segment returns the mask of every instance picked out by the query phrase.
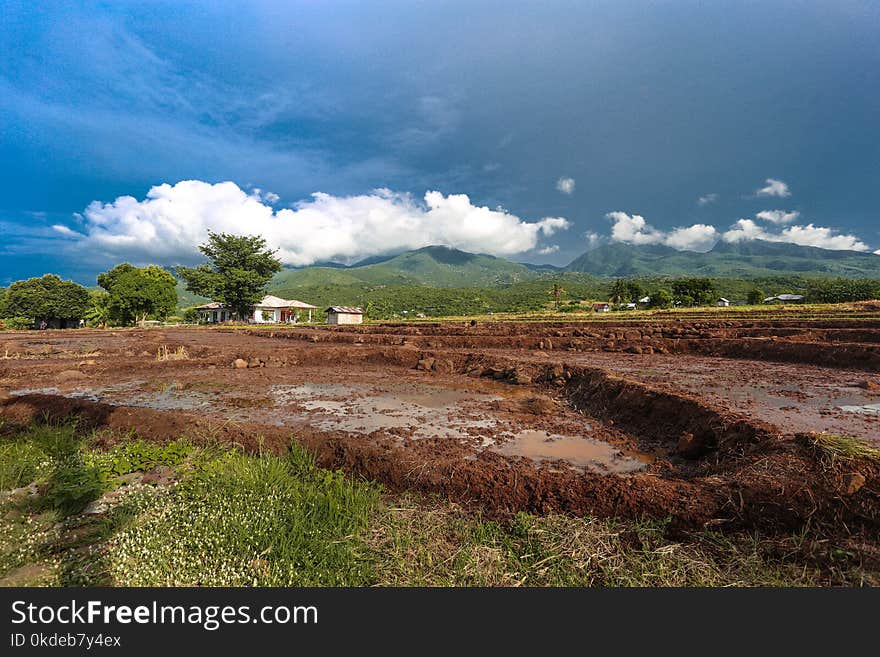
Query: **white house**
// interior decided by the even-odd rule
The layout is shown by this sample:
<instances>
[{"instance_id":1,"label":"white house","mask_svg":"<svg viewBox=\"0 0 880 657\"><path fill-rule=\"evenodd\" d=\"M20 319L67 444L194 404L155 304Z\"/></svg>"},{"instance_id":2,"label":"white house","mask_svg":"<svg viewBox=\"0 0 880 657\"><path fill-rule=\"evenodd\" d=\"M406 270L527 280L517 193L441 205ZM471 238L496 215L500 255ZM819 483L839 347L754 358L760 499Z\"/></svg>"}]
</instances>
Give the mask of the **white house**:
<instances>
[{"instance_id":1,"label":"white house","mask_svg":"<svg viewBox=\"0 0 880 657\"><path fill-rule=\"evenodd\" d=\"M254 306L248 321L255 323L297 323L300 319L302 312L307 311L307 321L312 322L312 311L318 309L317 307L297 300L287 300L271 295L266 295L259 303Z\"/></svg>"},{"instance_id":2,"label":"white house","mask_svg":"<svg viewBox=\"0 0 880 657\"><path fill-rule=\"evenodd\" d=\"M335 306L337 307L330 307L326 309L328 324L361 324L363 320L364 311L357 307Z\"/></svg>"},{"instance_id":3,"label":"white house","mask_svg":"<svg viewBox=\"0 0 880 657\"><path fill-rule=\"evenodd\" d=\"M716 306L721 307L729 307L731 302L727 299L722 297L717 301Z\"/></svg>"},{"instance_id":4,"label":"white house","mask_svg":"<svg viewBox=\"0 0 880 657\"><path fill-rule=\"evenodd\" d=\"M228 321L232 319L233 311L226 309L220 302L210 302L210 303L195 307L199 314L199 321L202 323L218 323Z\"/></svg>"},{"instance_id":5,"label":"white house","mask_svg":"<svg viewBox=\"0 0 880 657\"><path fill-rule=\"evenodd\" d=\"M296 323L300 321L302 315L306 313L308 322L312 322L312 311L317 310L318 307L296 300L287 300L271 295L267 295L256 305L251 310L246 320L253 323ZM202 323L218 323L232 320L235 312L218 302L213 302L196 307Z\"/></svg>"}]
</instances>

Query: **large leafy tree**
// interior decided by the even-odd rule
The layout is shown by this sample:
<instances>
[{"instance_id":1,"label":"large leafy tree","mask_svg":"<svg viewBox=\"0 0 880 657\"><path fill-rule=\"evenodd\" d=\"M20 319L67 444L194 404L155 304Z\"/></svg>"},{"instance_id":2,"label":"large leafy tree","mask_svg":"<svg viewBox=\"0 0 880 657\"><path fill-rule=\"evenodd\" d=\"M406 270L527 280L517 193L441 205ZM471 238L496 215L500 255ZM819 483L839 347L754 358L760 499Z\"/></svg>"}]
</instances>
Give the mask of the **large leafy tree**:
<instances>
[{"instance_id":1,"label":"large leafy tree","mask_svg":"<svg viewBox=\"0 0 880 657\"><path fill-rule=\"evenodd\" d=\"M209 232L208 242L200 246L200 250L211 262L192 268L178 266L177 273L186 283L188 291L224 304L235 312L239 318L245 318L252 307L262 299L266 292L266 288L273 275L281 270L281 263L275 256L275 251L267 249L265 238L254 236L241 236Z\"/></svg>"},{"instance_id":2,"label":"large leafy tree","mask_svg":"<svg viewBox=\"0 0 880 657\"><path fill-rule=\"evenodd\" d=\"M142 268L136 267L128 263L123 263L98 276L98 284L108 292L109 317L116 323L126 325L146 320L150 316L163 319L175 310L177 304L176 281L173 275L163 268L153 265Z\"/></svg>"},{"instance_id":3,"label":"large leafy tree","mask_svg":"<svg viewBox=\"0 0 880 657\"><path fill-rule=\"evenodd\" d=\"M644 290L642 286L639 282L632 280L620 279L616 279L612 285L611 289L610 298L611 302L616 303L623 303L634 302L643 296Z\"/></svg>"},{"instance_id":4,"label":"large leafy tree","mask_svg":"<svg viewBox=\"0 0 880 657\"><path fill-rule=\"evenodd\" d=\"M89 293L86 288L71 281L65 281L55 275L48 274L38 278L33 278L15 282L8 288L0 306L0 314L4 317L25 317L37 323L45 321L49 324L59 325L76 322L86 314L89 303Z\"/></svg>"},{"instance_id":5,"label":"large leafy tree","mask_svg":"<svg viewBox=\"0 0 880 657\"><path fill-rule=\"evenodd\" d=\"M683 305L706 305L714 303L717 299L717 292L713 282L709 279L705 278L681 278L672 282L672 292L675 298Z\"/></svg>"}]
</instances>

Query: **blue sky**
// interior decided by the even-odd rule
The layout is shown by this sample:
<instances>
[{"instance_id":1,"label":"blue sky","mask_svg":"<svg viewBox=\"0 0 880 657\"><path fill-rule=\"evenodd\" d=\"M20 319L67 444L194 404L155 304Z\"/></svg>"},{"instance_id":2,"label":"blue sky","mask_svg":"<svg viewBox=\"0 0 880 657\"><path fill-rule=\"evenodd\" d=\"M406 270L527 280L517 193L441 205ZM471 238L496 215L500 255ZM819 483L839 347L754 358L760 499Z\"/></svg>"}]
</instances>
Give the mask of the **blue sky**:
<instances>
[{"instance_id":1,"label":"blue sky","mask_svg":"<svg viewBox=\"0 0 880 657\"><path fill-rule=\"evenodd\" d=\"M869 251L880 249L880 4L873 2L384 2L205 2L46 3L5 1L0 29L0 283L52 271L93 285L95 272L122 260L170 265L198 260L195 245L208 229L264 233L289 265L345 261L436 242L525 261L565 264L591 245L612 240L706 250L716 241L759 238Z\"/></svg>"}]
</instances>

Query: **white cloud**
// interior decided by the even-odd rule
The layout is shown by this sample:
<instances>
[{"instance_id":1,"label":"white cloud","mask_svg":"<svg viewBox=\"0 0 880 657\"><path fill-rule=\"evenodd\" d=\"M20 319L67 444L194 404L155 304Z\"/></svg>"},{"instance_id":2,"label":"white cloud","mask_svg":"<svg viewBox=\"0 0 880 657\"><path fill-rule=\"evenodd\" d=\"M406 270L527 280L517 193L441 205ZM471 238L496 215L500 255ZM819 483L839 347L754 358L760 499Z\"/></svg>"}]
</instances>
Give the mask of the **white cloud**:
<instances>
[{"instance_id":1,"label":"white cloud","mask_svg":"<svg viewBox=\"0 0 880 657\"><path fill-rule=\"evenodd\" d=\"M695 224L689 227L679 227L668 232L659 230L649 225L642 216L616 211L605 215L614 222L611 234L611 240L639 245L656 244L663 244L679 250L709 250L718 239L718 231L712 226L704 224Z\"/></svg>"},{"instance_id":2,"label":"white cloud","mask_svg":"<svg viewBox=\"0 0 880 657\"><path fill-rule=\"evenodd\" d=\"M871 249L856 236L840 233L831 228L817 226L813 224L789 226L778 232L769 232L764 228L751 219L740 219L727 231L722 235L723 240L733 243L758 239L775 242L782 242L834 250L867 251Z\"/></svg>"},{"instance_id":3,"label":"white cloud","mask_svg":"<svg viewBox=\"0 0 880 657\"><path fill-rule=\"evenodd\" d=\"M77 233L68 227L64 225L57 224L50 226L53 230L62 235L68 237L79 237L79 233Z\"/></svg>"},{"instance_id":4,"label":"white cloud","mask_svg":"<svg viewBox=\"0 0 880 657\"><path fill-rule=\"evenodd\" d=\"M596 246L600 242L601 238L599 234L593 231L588 230L583 234L587 241L588 248L592 248Z\"/></svg>"},{"instance_id":5,"label":"white cloud","mask_svg":"<svg viewBox=\"0 0 880 657\"><path fill-rule=\"evenodd\" d=\"M719 236L718 231L712 226L704 224L696 224L689 227L677 228L671 231L664 240L664 244L679 250L702 251L707 251L711 249L717 241Z\"/></svg>"},{"instance_id":6,"label":"white cloud","mask_svg":"<svg viewBox=\"0 0 880 657\"><path fill-rule=\"evenodd\" d=\"M259 194L248 194L232 182L213 184L190 179L173 185L164 184L151 188L143 201L125 195L109 203L94 201L84 211L84 232L78 244L104 256L165 264L188 263L201 260L196 247L206 240L208 231L262 235L286 265L301 266L328 260L350 262L374 255L438 244L470 251L503 256L535 249L541 236L550 236L571 226L564 217L547 217L530 223L507 211L473 205L467 195L445 195L436 191L426 192L423 203L404 193L381 189L365 195L338 197L319 192L289 209L272 210Z\"/></svg>"},{"instance_id":7,"label":"white cloud","mask_svg":"<svg viewBox=\"0 0 880 657\"><path fill-rule=\"evenodd\" d=\"M757 213L755 217L779 225L791 223L800 216L800 212L796 211L787 212L782 210L765 210Z\"/></svg>"},{"instance_id":8,"label":"white cloud","mask_svg":"<svg viewBox=\"0 0 880 657\"><path fill-rule=\"evenodd\" d=\"M576 183L575 179L568 177L560 177L556 183L556 189L561 192L565 194L570 195L575 191Z\"/></svg>"},{"instance_id":9,"label":"white cloud","mask_svg":"<svg viewBox=\"0 0 880 657\"><path fill-rule=\"evenodd\" d=\"M716 193L708 193L708 194L698 197L697 202L698 206L705 206L711 204L715 202L719 199L719 195Z\"/></svg>"},{"instance_id":10,"label":"white cloud","mask_svg":"<svg viewBox=\"0 0 880 657\"><path fill-rule=\"evenodd\" d=\"M537 253L543 255L548 255L553 253L558 252L560 247L557 245L549 245L538 250Z\"/></svg>"},{"instance_id":11,"label":"white cloud","mask_svg":"<svg viewBox=\"0 0 880 657\"><path fill-rule=\"evenodd\" d=\"M771 178L765 179L766 186L757 190L756 193L757 196L765 196L788 197L792 195L787 184L783 181Z\"/></svg>"}]
</instances>

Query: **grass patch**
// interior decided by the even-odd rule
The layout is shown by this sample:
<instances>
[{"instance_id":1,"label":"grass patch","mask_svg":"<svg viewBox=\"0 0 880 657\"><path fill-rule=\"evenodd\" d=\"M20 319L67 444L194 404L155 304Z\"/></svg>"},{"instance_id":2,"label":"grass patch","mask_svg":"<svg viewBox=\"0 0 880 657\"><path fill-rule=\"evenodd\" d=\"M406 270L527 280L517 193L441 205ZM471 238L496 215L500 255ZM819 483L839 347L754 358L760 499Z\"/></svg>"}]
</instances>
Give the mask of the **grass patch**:
<instances>
[{"instance_id":1,"label":"grass patch","mask_svg":"<svg viewBox=\"0 0 880 657\"><path fill-rule=\"evenodd\" d=\"M809 436L811 446L823 456L833 462L842 460L847 461L859 459L880 462L880 449L860 439L844 435L815 433Z\"/></svg>"},{"instance_id":2,"label":"grass patch","mask_svg":"<svg viewBox=\"0 0 880 657\"><path fill-rule=\"evenodd\" d=\"M386 497L379 486L317 467L309 453L294 445L286 455L245 455L229 448L196 446L179 440L162 446L132 438L105 450L71 425L43 425L5 437L0 445L0 467L6 492L0 495L0 585L49 585L372 586L795 586L880 584L869 545L810 532L774 536L704 531L672 536L666 521L639 521L521 514L501 523L442 499L415 495ZM864 458L863 443L822 438L822 448L838 458ZM97 513L81 513L92 500L101 508Z\"/></svg>"},{"instance_id":3,"label":"grass patch","mask_svg":"<svg viewBox=\"0 0 880 657\"><path fill-rule=\"evenodd\" d=\"M110 544L108 554L115 583L125 586L190 585L229 586L292 586L365 585L373 581L369 559L359 535L366 526L379 500L378 487L347 480L341 473L318 469L306 452L294 447L287 457L266 456L254 457L228 452L176 487L140 522L118 535Z\"/></svg>"}]
</instances>

